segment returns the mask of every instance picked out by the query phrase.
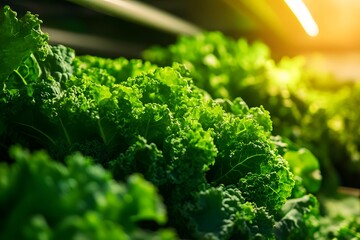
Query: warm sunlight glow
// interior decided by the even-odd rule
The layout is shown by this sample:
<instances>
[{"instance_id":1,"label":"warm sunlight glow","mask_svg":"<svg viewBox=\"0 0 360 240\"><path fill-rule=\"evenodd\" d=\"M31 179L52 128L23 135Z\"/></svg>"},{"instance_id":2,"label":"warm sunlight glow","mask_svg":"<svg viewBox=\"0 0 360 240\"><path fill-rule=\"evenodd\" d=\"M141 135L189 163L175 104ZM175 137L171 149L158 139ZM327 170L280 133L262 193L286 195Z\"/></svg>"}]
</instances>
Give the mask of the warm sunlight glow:
<instances>
[{"instance_id":1,"label":"warm sunlight glow","mask_svg":"<svg viewBox=\"0 0 360 240\"><path fill-rule=\"evenodd\" d=\"M309 10L306 6L302 0L285 0L286 3L291 10L297 18L307 34L313 37L318 35L319 31L318 27Z\"/></svg>"}]
</instances>

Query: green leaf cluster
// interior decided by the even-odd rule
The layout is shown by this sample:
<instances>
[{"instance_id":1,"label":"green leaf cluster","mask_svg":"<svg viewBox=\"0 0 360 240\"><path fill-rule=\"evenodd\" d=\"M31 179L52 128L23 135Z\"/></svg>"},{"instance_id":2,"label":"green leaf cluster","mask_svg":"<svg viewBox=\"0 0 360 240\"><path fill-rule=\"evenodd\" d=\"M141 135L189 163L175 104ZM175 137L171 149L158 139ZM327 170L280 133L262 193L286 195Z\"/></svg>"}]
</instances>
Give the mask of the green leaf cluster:
<instances>
[{"instance_id":1,"label":"green leaf cluster","mask_svg":"<svg viewBox=\"0 0 360 240\"><path fill-rule=\"evenodd\" d=\"M73 50L63 46L51 46L45 41L38 40L43 33L37 32L38 36L33 39L38 47L18 62L13 62L8 74L3 74L4 84L0 92L0 134L1 158L10 165L6 169L22 165L5 154L12 145L19 144L31 150L45 149L55 161L66 163L67 168L57 166L61 163L50 162L44 153L32 155L22 153L34 165L27 178L20 178L27 183L32 184L34 191L44 191L48 198L59 202L65 223L52 218L57 209L44 198L35 198L41 213L30 219L26 210L32 208L32 202L21 202L21 195L3 194L15 199L12 209L25 208L14 215L15 221L7 217L3 224L13 227L18 218L22 218L30 233L60 231L71 235L80 230L87 234L98 225L100 237L126 234L131 237L146 239L143 231L135 229L145 219L161 224L165 223L164 211L159 205L152 186L137 177L130 177L137 173L156 186L167 209L167 226L175 229L181 238L210 239L230 239L235 238L258 239L273 239L279 236L288 236L294 228L281 227L285 225L299 227L296 231L311 227L306 220L304 224L299 224L308 212L307 208L316 207L316 199L311 197L299 200L302 204L293 204L289 208L297 212L294 216L286 217L291 210L282 210L293 194L295 178L283 156L285 151L278 146L272 136L272 124L269 113L262 107L249 107L242 98L226 99L215 99L201 88L195 86L192 74L183 64L174 63L163 68L142 60L120 58L106 59L94 56L77 56ZM129 181L123 191L132 197L123 197L125 202L114 200L118 190L108 192L110 177L91 164L100 164L108 170L116 180ZM130 217L118 220L124 225L122 231L102 219L117 220L120 215ZM7 185L8 180L3 180L3 187L14 194L22 194L18 185ZM63 185L70 187L73 181L82 188L66 191L63 198L58 196ZM75 151L93 158L94 163L82 163ZM166 231L158 234L166 239L175 236ZM205 62L216 67L216 61L210 56ZM80 212L83 217L67 218L74 215L71 211ZM93 190L106 191L103 195L99 193L87 192ZM2 51L0 57L5 61L8 56ZM92 183L94 178L105 183ZM42 159L37 167L35 158ZM12 11L7 6L2 13ZM286 218L286 224L276 223ZM258 67L249 66L255 73ZM5 18L14 18L14 14L10 14ZM276 232L279 224L281 235ZM308 196L305 191L299 197ZM162 213L153 212L154 207ZM267 54L262 49L258 54ZM70 155L72 160L63 160ZM36 21L36 16L29 15ZM244 43L238 43L244 48ZM43 162L47 167L41 167Z\"/></svg>"},{"instance_id":2,"label":"green leaf cluster","mask_svg":"<svg viewBox=\"0 0 360 240\"><path fill-rule=\"evenodd\" d=\"M280 135L311 151L320 162L320 167L324 180L321 187L321 191L330 193L335 190L342 180L347 180L344 184L360 185L348 181L348 174L356 181L356 176L360 175L358 160L360 155L359 150L357 121L359 114L354 110L358 103L358 87L352 87L353 84L339 84L325 87L324 83L338 82L333 78L313 72L305 68L304 60L301 56L292 58L284 57L277 61L272 58L268 46L261 42L255 42L251 43L244 39L233 39L220 32L206 32L193 36L182 36L173 44L164 47L154 46L144 51L143 55L145 59L161 66L169 66L176 62L184 64L188 69L195 84L205 90L214 98L224 98L233 100L240 96L250 107L264 106L270 113L273 126L273 135ZM341 91L336 89L341 87Z\"/></svg>"},{"instance_id":3,"label":"green leaf cluster","mask_svg":"<svg viewBox=\"0 0 360 240\"><path fill-rule=\"evenodd\" d=\"M17 74L18 68L21 63L28 58L36 51L40 56L48 51L46 43L48 39L47 35L40 30L41 19L40 21L35 14L28 13L20 19L16 18L17 14L11 10L9 6L5 6L0 13L0 30L1 34L0 39L0 43L1 47L0 52L0 64L1 68L0 79L0 87L7 83L5 81L10 74Z\"/></svg>"},{"instance_id":4,"label":"green leaf cluster","mask_svg":"<svg viewBox=\"0 0 360 240\"><path fill-rule=\"evenodd\" d=\"M105 170L100 166L93 164L92 159L76 153L65 158L66 165L62 164L51 159L45 151L39 151L32 153L16 145L10 149L10 155L16 161L11 165L0 163L0 210L2 214L0 232L0 239L176 239L176 235L171 230L161 229L154 231L143 226L146 223L154 222L160 226L166 222L166 210L155 187L138 174L131 175L125 183L118 183L114 181L110 173Z\"/></svg>"},{"instance_id":5,"label":"green leaf cluster","mask_svg":"<svg viewBox=\"0 0 360 240\"><path fill-rule=\"evenodd\" d=\"M177 62L183 64L188 70L195 84L205 90L214 98L219 98L222 106L227 105L224 109L229 109L228 104L240 97L253 109L260 109L256 106L262 106L270 112L273 129L271 138L281 156L287 161L294 176L295 185L292 189L292 198L282 208L280 215L276 217L275 233L277 239L319 239L326 235L324 239L335 238L339 227L331 234L321 226L331 218L327 213L318 212L315 197L306 193L334 195L341 180L346 184L357 187L360 172L359 163L359 113L355 110L359 104L359 94L360 84L352 82L339 82L334 77L307 69L301 57L290 58L285 57L276 62L271 56L269 47L259 41L251 43L244 39L232 39L219 32L206 32L193 36L180 36L177 42L166 47L154 46L144 51L143 58L161 66L169 66ZM256 186L261 182L282 183L277 179L278 175L256 175L253 171L246 176L253 181L249 183L246 178L241 178L240 183L246 190L240 188L246 197L247 192L252 192L251 198L259 197ZM227 165L229 170L218 179L225 181L248 167L246 159L238 165L231 162L231 157L225 156L225 161L215 163L222 172L224 162L229 161ZM339 233L345 239L350 239L356 226L356 221L348 221ZM255 154L248 160L255 161L262 155L264 148L258 147L258 142L251 140L246 144ZM233 138L227 135L224 141L226 146L231 145ZM273 185L270 184L260 190L270 192ZM241 104L234 114L243 114ZM340 232L350 234L345 237ZM262 202L262 199L257 199L256 202ZM237 132L233 128L229 132ZM238 149L232 145L230 149ZM231 128L229 124L224 128ZM223 156L219 150L219 157ZM333 222L329 226L338 224ZM285 208L289 205L291 210ZM242 150L248 149L241 146Z\"/></svg>"}]
</instances>

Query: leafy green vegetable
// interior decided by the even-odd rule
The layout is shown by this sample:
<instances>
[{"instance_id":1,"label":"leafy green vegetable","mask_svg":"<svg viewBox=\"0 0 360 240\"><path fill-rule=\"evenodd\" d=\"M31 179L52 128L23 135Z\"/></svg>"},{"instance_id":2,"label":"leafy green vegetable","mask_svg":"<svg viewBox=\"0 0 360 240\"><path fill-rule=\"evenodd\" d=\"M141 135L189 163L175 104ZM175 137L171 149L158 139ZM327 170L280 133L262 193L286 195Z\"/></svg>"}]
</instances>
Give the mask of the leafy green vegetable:
<instances>
[{"instance_id":1,"label":"leafy green vegetable","mask_svg":"<svg viewBox=\"0 0 360 240\"><path fill-rule=\"evenodd\" d=\"M310 90L310 81L304 80L309 78L303 68L303 62L301 58L283 58L277 62L271 58L270 49L264 44L260 42L250 43L244 39L232 39L219 32L205 32L194 36L181 36L176 43L165 47L155 46L144 51L143 55L145 59L161 66L168 66L176 62L182 63L188 68L195 85L199 86L209 92L213 98L225 98L233 100L240 96L250 107L262 106L270 112L273 125L273 135L279 135L287 138L296 144L310 150L321 163L320 167L323 175L322 190L332 192L338 185L338 177L332 159L334 155L330 154L330 148L337 140L331 136L329 129L323 124L327 117L324 104L316 97L320 95Z\"/></svg>"},{"instance_id":2,"label":"leafy green vegetable","mask_svg":"<svg viewBox=\"0 0 360 240\"><path fill-rule=\"evenodd\" d=\"M344 172L344 179L348 182L354 182L349 186L360 188L359 184L357 180L360 174L360 140L359 142L360 134L358 124L360 117L359 111L354 111L360 102L359 94L360 92L360 83L356 81L353 83L348 83L336 90L328 93L328 99L331 99L326 106L328 114L327 125L329 127L332 138L337 139L338 143L336 147L329 149L331 155L336 156L334 163L339 172Z\"/></svg>"},{"instance_id":3,"label":"leafy green vegetable","mask_svg":"<svg viewBox=\"0 0 360 240\"><path fill-rule=\"evenodd\" d=\"M281 155L286 159L289 164L291 170L295 176L295 186L293 189L292 197L302 197L307 193L311 193L315 194L321 189L322 177L320 170L319 163L316 157L307 149L296 145L288 139L284 138L280 136L271 137Z\"/></svg>"},{"instance_id":4,"label":"leafy green vegetable","mask_svg":"<svg viewBox=\"0 0 360 240\"><path fill-rule=\"evenodd\" d=\"M40 56L46 53L47 51L46 43L48 39L47 35L40 31L40 27L41 21L36 16L29 13L19 19L16 18L16 13L11 10L9 6L6 6L1 9L0 16L0 43L1 47L0 52L0 64L1 68L0 77L0 85L2 89L4 84L6 84L6 79L11 73L18 74L18 67L22 62L31 57L34 52L37 52ZM26 80L22 82L26 85Z\"/></svg>"},{"instance_id":5,"label":"leafy green vegetable","mask_svg":"<svg viewBox=\"0 0 360 240\"><path fill-rule=\"evenodd\" d=\"M360 217L360 207L359 190L354 190L353 195L347 194L337 194L330 197L325 197L319 198L321 203L322 215L318 220L318 231L314 234L314 238L322 240L329 239L356 239L359 237Z\"/></svg>"},{"instance_id":6,"label":"leafy green vegetable","mask_svg":"<svg viewBox=\"0 0 360 240\"><path fill-rule=\"evenodd\" d=\"M138 174L129 177L126 184L119 184L114 181L109 173L99 166L93 164L90 158L84 157L78 153L66 158L66 166L53 161L44 151L32 153L17 146L11 148L10 152L15 161L11 166L1 163L0 168L1 175L0 182L0 207L2 214L0 239L70 239L80 238L93 239L156 239L176 239L175 234L169 230L151 231L140 226L142 222L153 222L163 225L166 221L166 211L154 186L147 182Z\"/></svg>"},{"instance_id":7,"label":"leafy green vegetable","mask_svg":"<svg viewBox=\"0 0 360 240\"><path fill-rule=\"evenodd\" d=\"M360 237L360 217L356 217L358 218L353 218L348 222L342 226L341 226L336 235L336 239L359 239Z\"/></svg>"},{"instance_id":8,"label":"leafy green vegetable","mask_svg":"<svg viewBox=\"0 0 360 240\"><path fill-rule=\"evenodd\" d=\"M316 216L316 198L299 191L296 196L301 198L290 200L294 192L295 180L298 187L304 187L298 177L308 177L305 170L298 171L284 159L289 148L280 140L276 142L272 136L272 124L269 113L262 107L249 107L242 98L226 99L214 99L202 89L194 85L192 74L183 65L175 63L165 67L159 67L149 62L122 58L108 59L92 56L77 56L73 50L63 46L51 46L46 41L32 40L37 47L28 57L12 64L10 74L4 74L5 83L0 92L0 146L6 151L14 144L20 144L32 150L45 149L56 162L43 152L32 154L14 149L15 163L1 151L2 164L0 187L0 207L22 205L10 213L4 234L18 234L32 238L42 235L51 237L68 238L74 236L93 236L106 239L124 236L133 239L171 239L176 236L170 231L159 229L166 219L164 210L153 186L139 177L139 173L156 187L167 209L167 226L176 230L180 238L201 239L271 239L280 238L310 227L312 218ZM113 174L116 180L127 181L126 185L116 185L107 172L94 164L100 164ZM23 186L31 186L25 193L42 192L22 199L19 195ZM215 67L219 62L211 55L204 63ZM260 72L262 68L261 57L259 65L248 66L253 73ZM315 166L312 159L300 168L313 170ZM268 55L266 49L261 48L258 53L249 58L252 62L260 54ZM94 162L90 162L74 152L92 157ZM27 201L35 201L33 207L41 213L30 209ZM15 232L14 227L20 224L25 230ZM247 49L243 42L233 46ZM43 195L50 200L42 204ZM50 202L56 202L60 207L54 207ZM300 236L308 237L312 230ZM299 175L294 177L290 167ZM295 153L291 158L299 158Z\"/></svg>"},{"instance_id":9,"label":"leafy green vegetable","mask_svg":"<svg viewBox=\"0 0 360 240\"><path fill-rule=\"evenodd\" d=\"M257 212L268 215L270 220L273 214L281 208L291 194L294 181L287 164L279 154L271 139L271 123L269 115L263 108L248 108L240 98L230 103L211 99L208 94L194 85L188 71L182 66L178 64L168 67L160 68L146 62L121 58L111 60L90 56L76 57L73 51L63 46L50 46L43 42L45 48L50 49L42 59L36 51L30 61L25 60L13 68L30 68L35 65L39 66L39 76L25 75L21 77L28 81L26 85L5 86L2 91L3 95L1 120L3 128L1 132L2 145L7 147L15 143L20 143L31 149L46 148L54 158L60 161L66 156L76 151L93 157L96 163L100 163L112 171L116 179L123 180L137 171L157 186L168 208L170 226L185 229L180 232L184 237L195 237L188 216L195 216L183 206L193 205L202 194L220 186L235 186L239 189L233 193L239 195L244 199L240 202L254 207L248 217L240 209L225 208L225 215L237 214L245 216L240 220L251 226ZM230 225L222 218L213 220L230 227L226 236L232 236L232 232L239 227L235 224L237 218L233 218L234 223ZM261 229L251 229L251 235L263 234ZM248 228L238 228L242 235L248 234ZM5 80L13 82L18 79L10 76ZM17 93L11 96L4 94L10 90ZM217 237L223 234L214 232ZM201 225L199 221L191 222ZM229 194L221 193L230 198Z\"/></svg>"},{"instance_id":10,"label":"leafy green vegetable","mask_svg":"<svg viewBox=\"0 0 360 240\"><path fill-rule=\"evenodd\" d=\"M315 193L319 191L321 184L321 175L319 169L319 162L310 151L304 148L302 148L295 150L289 150L285 153L284 158L288 161L293 173L297 176L301 177L302 181L302 185L306 188L308 192Z\"/></svg>"},{"instance_id":11,"label":"leafy green vegetable","mask_svg":"<svg viewBox=\"0 0 360 240\"><path fill-rule=\"evenodd\" d=\"M234 238L239 239L273 239L273 230L274 220L272 216L267 213L265 208L256 207L253 203L246 202L241 193L236 187L232 186L224 187L223 185L216 188L212 187L199 193L194 203L185 205L181 213L185 215L189 222L189 224L193 230L197 239L230 239Z\"/></svg>"},{"instance_id":12,"label":"leafy green vegetable","mask_svg":"<svg viewBox=\"0 0 360 240\"><path fill-rule=\"evenodd\" d=\"M263 84L263 71L274 64L270 57L270 50L263 44L258 42L251 46L243 39L236 41L226 41L223 34L219 32L211 32L207 33L192 36L180 37L177 43L164 48L156 46L145 51L144 58L163 66L171 65L174 62L184 63L189 70L196 83L196 85L206 90L215 98L235 98L240 96L237 91L247 84L258 85ZM237 80L231 79L236 76Z\"/></svg>"},{"instance_id":13,"label":"leafy green vegetable","mask_svg":"<svg viewBox=\"0 0 360 240\"><path fill-rule=\"evenodd\" d=\"M306 239L308 238L313 239L314 234L318 229L317 223L318 209L317 205L318 203L316 199L313 195L306 195L301 198L288 200L282 208L281 219L277 221L274 228L276 239Z\"/></svg>"},{"instance_id":14,"label":"leafy green vegetable","mask_svg":"<svg viewBox=\"0 0 360 240\"><path fill-rule=\"evenodd\" d=\"M359 137L358 124L359 114L354 110L359 103L358 99L360 84L355 83L339 83L332 78L312 72L304 68L303 59L285 57L276 63L271 57L269 48L260 42L250 43L243 39L234 40L218 32L206 32L195 36L181 36L176 43L165 47L154 46L144 52L144 59L163 66L170 66L175 62L181 63L187 68L196 85L206 90L213 98L220 98L219 102L223 108L237 115L243 115L248 109L246 104L233 104L239 96L252 107L263 105L270 113L274 129L272 133L281 135L271 138L279 153L289 164L291 170L294 174L295 185L292 189L292 199L288 201L276 215L274 228L276 239L327 239L336 238L337 234L345 239L351 239L358 222L351 220L340 223L345 226L341 231L336 225L340 224L333 219L343 218L341 214L335 218L326 213L318 213L316 199L307 192L317 194L319 190L323 193L334 195L339 183L339 173L344 184L359 187ZM240 179L239 183L242 195L261 205L277 205L269 200L257 199L258 194L257 190L270 192L274 183L281 184L280 174L258 175L252 171ZM230 155L224 155L224 160L215 162L216 169L220 171L221 177L216 177L215 181L230 181L249 167L246 160L233 163ZM251 160L255 162L263 156L267 156L257 141L249 140L246 145L239 148L245 151L249 147L254 154ZM223 138L234 152L237 145L231 146L233 138L230 133L242 128L232 129L229 122L224 129L231 129ZM256 187L261 181L267 185L261 189ZM264 121L257 120L266 129L270 129ZM340 202L338 208L342 210L345 203ZM218 156L223 156L220 149ZM249 177L253 183L247 182ZM289 185L284 184L283 188Z\"/></svg>"}]
</instances>

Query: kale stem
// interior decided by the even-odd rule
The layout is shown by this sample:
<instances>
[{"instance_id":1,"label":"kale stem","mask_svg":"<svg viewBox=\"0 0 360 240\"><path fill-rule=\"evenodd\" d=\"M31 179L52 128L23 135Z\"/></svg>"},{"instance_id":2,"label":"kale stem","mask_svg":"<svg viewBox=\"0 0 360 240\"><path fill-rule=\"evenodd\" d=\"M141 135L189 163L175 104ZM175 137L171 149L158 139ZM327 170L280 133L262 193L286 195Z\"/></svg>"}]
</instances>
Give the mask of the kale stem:
<instances>
[{"instance_id":1,"label":"kale stem","mask_svg":"<svg viewBox=\"0 0 360 240\"><path fill-rule=\"evenodd\" d=\"M101 119L98 119L98 125L100 133L102 139L106 146L108 144L104 131L101 124Z\"/></svg>"},{"instance_id":2,"label":"kale stem","mask_svg":"<svg viewBox=\"0 0 360 240\"><path fill-rule=\"evenodd\" d=\"M24 84L25 85L27 85L27 83L25 79L23 77L18 71L19 70L14 70L14 71L20 78Z\"/></svg>"},{"instance_id":3,"label":"kale stem","mask_svg":"<svg viewBox=\"0 0 360 240\"><path fill-rule=\"evenodd\" d=\"M150 119L148 119L145 132L144 137L147 138L149 127L150 123Z\"/></svg>"},{"instance_id":4,"label":"kale stem","mask_svg":"<svg viewBox=\"0 0 360 240\"><path fill-rule=\"evenodd\" d=\"M28 127L34 130L44 136L54 145L56 144L54 140L48 135L44 132L39 129L38 129L35 127L24 123L18 122L17 123L17 124Z\"/></svg>"},{"instance_id":5,"label":"kale stem","mask_svg":"<svg viewBox=\"0 0 360 240\"><path fill-rule=\"evenodd\" d=\"M64 125L63 124L63 123L60 117L59 116L60 123L62 128L67 141L70 146L71 144L71 140L69 135Z\"/></svg>"}]
</instances>

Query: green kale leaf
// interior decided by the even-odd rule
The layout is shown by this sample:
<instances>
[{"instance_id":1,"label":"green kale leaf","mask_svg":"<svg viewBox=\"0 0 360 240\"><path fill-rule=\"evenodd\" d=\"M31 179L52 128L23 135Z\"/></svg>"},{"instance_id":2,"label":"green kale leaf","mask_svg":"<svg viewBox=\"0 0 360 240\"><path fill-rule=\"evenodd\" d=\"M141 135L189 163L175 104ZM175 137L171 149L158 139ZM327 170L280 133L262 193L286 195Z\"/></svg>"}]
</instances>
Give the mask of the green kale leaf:
<instances>
[{"instance_id":1,"label":"green kale leaf","mask_svg":"<svg viewBox=\"0 0 360 240\"><path fill-rule=\"evenodd\" d=\"M66 165L61 164L51 159L45 151L40 151L32 153L18 146L11 148L10 153L15 160L15 164L9 165L2 163L0 167L0 208L2 213L0 239L72 239L76 238L97 239L153 239L176 239L174 232L160 227L167 222L166 210L155 187L138 174L134 174L128 178L126 183L118 183L113 180L111 174L98 165L94 165L91 159L83 156L79 153L68 156L65 161ZM159 229L154 231L146 225L153 221Z\"/></svg>"},{"instance_id":2,"label":"green kale leaf","mask_svg":"<svg viewBox=\"0 0 360 240\"><path fill-rule=\"evenodd\" d=\"M38 19L36 15L29 13L19 19L15 16L18 14L11 10L9 6L4 6L0 12L0 43L1 47L0 52L0 64L1 68L0 77L0 87L3 88L9 75L14 72L18 75L17 71L21 63L31 56L34 52L39 52L43 55L47 53L47 44L48 36L41 31L40 28L41 20Z\"/></svg>"}]
</instances>

